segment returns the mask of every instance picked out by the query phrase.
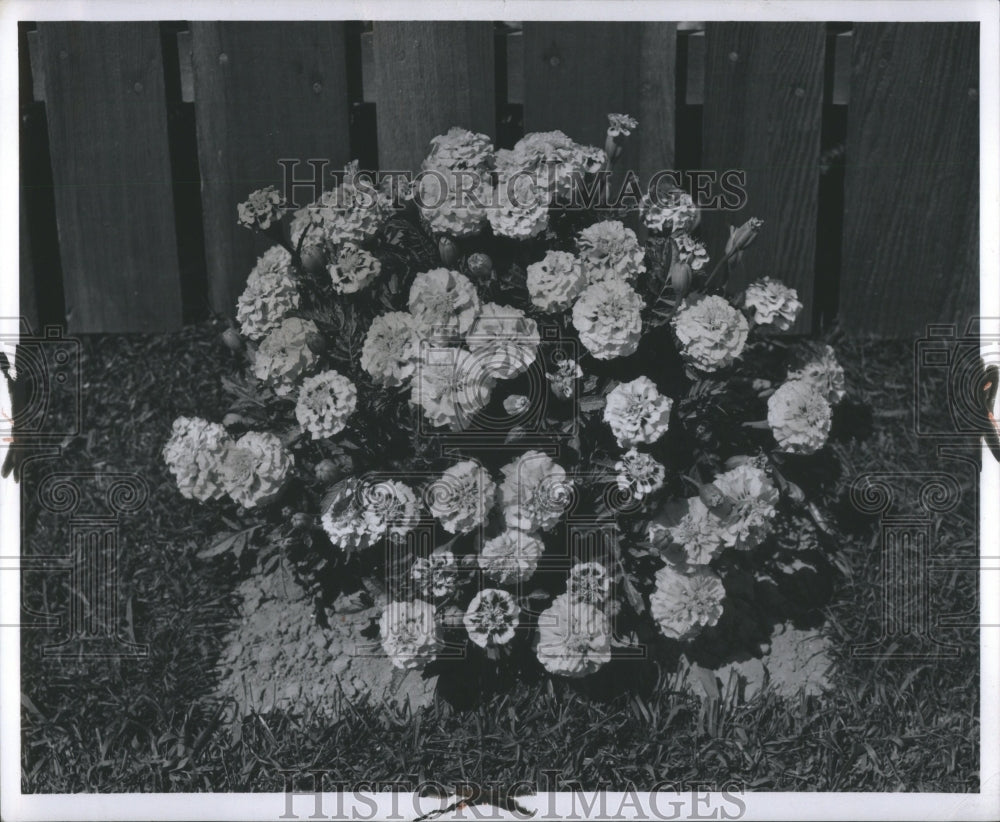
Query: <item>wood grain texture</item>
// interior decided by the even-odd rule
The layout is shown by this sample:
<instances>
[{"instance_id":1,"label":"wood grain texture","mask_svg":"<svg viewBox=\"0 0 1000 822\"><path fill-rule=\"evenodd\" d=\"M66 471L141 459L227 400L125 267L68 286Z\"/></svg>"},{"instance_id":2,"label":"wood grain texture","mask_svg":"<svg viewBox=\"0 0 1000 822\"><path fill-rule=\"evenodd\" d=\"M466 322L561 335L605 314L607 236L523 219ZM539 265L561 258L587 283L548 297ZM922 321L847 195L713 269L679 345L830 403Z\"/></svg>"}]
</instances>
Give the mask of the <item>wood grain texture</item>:
<instances>
[{"instance_id":1,"label":"wood grain texture","mask_svg":"<svg viewBox=\"0 0 1000 822\"><path fill-rule=\"evenodd\" d=\"M181 325L181 296L167 131L163 69L158 23L39 23L56 212L64 280L67 326L72 333L170 331Z\"/></svg>"},{"instance_id":2,"label":"wood grain texture","mask_svg":"<svg viewBox=\"0 0 1000 822\"><path fill-rule=\"evenodd\" d=\"M764 220L764 229L730 284L735 291L751 280L767 274L796 289L805 307L791 332L802 333L810 331L814 281L825 46L825 25L810 23L708 23L706 29L706 75L703 123L703 168L715 170L740 169L746 172L747 205L736 211L706 211L701 227L713 260L722 258L730 224L738 226L752 216Z\"/></svg>"},{"instance_id":3,"label":"wood grain texture","mask_svg":"<svg viewBox=\"0 0 1000 822\"><path fill-rule=\"evenodd\" d=\"M961 325L978 310L979 164L978 23L856 24L853 36L852 82L846 150L845 213L839 319L848 331L886 336L908 336L924 332L927 323L957 322Z\"/></svg>"},{"instance_id":4,"label":"wood grain texture","mask_svg":"<svg viewBox=\"0 0 1000 822\"><path fill-rule=\"evenodd\" d=\"M30 232L26 212L25 200L22 182L19 198L19 315L35 333L40 330L38 307L37 302L35 272L33 263Z\"/></svg>"},{"instance_id":5,"label":"wood grain texture","mask_svg":"<svg viewBox=\"0 0 1000 822\"><path fill-rule=\"evenodd\" d=\"M283 172L278 159L300 158L295 174L309 179L314 171L305 161L314 157L330 160L326 173L341 169L350 158L344 31L343 22L191 22L195 104L210 301L214 310L231 316L255 259L270 244L237 225L236 207L254 189L282 183ZM297 198L309 200L309 191L299 188Z\"/></svg>"},{"instance_id":6,"label":"wood grain texture","mask_svg":"<svg viewBox=\"0 0 1000 822\"><path fill-rule=\"evenodd\" d=\"M525 22L523 31L525 68L524 127L526 132L560 130L579 143L604 148L608 113L627 113L639 119L639 54L643 40L641 23L569 22ZM638 140L629 139L618 163L619 168L638 168ZM647 99L652 100L657 92L650 92Z\"/></svg>"},{"instance_id":7,"label":"wood grain texture","mask_svg":"<svg viewBox=\"0 0 1000 822\"><path fill-rule=\"evenodd\" d=\"M677 31L676 23L651 22L643 24L640 43L639 64L639 99L637 115L639 126L634 136L638 150L638 168L641 184L645 190L648 181L657 171L673 169L675 150Z\"/></svg>"},{"instance_id":8,"label":"wood grain texture","mask_svg":"<svg viewBox=\"0 0 1000 822\"><path fill-rule=\"evenodd\" d=\"M493 24L489 22L399 22L375 21L373 39L377 101L376 107L379 165L382 170L417 170L428 151L429 140L455 125L495 137L496 125Z\"/></svg>"}]
</instances>

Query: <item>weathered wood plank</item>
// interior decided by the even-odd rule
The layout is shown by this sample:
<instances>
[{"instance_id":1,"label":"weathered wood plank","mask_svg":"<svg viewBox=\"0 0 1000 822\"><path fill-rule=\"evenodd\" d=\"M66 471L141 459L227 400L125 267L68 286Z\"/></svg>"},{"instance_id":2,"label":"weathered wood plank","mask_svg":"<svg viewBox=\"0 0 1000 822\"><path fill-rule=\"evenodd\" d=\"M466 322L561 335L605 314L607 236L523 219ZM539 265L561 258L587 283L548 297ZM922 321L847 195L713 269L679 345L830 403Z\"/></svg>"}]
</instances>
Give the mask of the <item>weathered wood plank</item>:
<instances>
[{"instance_id":1,"label":"weathered wood plank","mask_svg":"<svg viewBox=\"0 0 1000 822\"><path fill-rule=\"evenodd\" d=\"M746 172L747 203L738 211L707 211L701 224L711 254L718 260L723 253L730 225L740 225L752 216L762 219L766 224L754 247L744 258L741 271L730 284L734 291L760 276L771 276L795 288L805 307L793 331L803 333L810 330L813 300L826 29L822 23L708 23L706 31L706 74L703 131L703 167L721 172L733 168Z\"/></svg>"},{"instance_id":2,"label":"weathered wood plank","mask_svg":"<svg viewBox=\"0 0 1000 822\"><path fill-rule=\"evenodd\" d=\"M638 172L643 190L655 172L672 169L675 155L677 30L675 23L654 22L642 25L639 59L639 102L636 114L639 124L635 137L638 149Z\"/></svg>"},{"instance_id":3,"label":"weathered wood plank","mask_svg":"<svg viewBox=\"0 0 1000 822\"><path fill-rule=\"evenodd\" d=\"M489 22L399 22L375 21L373 38L378 103L376 109L380 169L386 170L417 170L428 151L429 140L454 125L495 136L496 126L493 25Z\"/></svg>"},{"instance_id":4,"label":"weathered wood plank","mask_svg":"<svg viewBox=\"0 0 1000 822\"><path fill-rule=\"evenodd\" d=\"M526 132L558 129L580 143L603 147L608 123L606 114L616 112L639 116L639 58L643 24L637 23L570 22L524 22L525 79L524 124ZM639 148L636 140L629 140L619 162L619 168L636 168Z\"/></svg>"},{"instance_id":5,"label":"weathered wood plank","mask_svg":"<svg viewBox=\"0 0 1000 822\"><path fill-rule=\"evenodd\" d=\"M158 24L154 23L40 23L38 28L44 84L68 327L73 332L169 331L181 325L181 297L167 132L163 68Z\"/></svg>"},{"instance_id":6,"label":"weathered wood plank","mask_svg":"<svg viewBox=\"0 0 1000 822\"><path fill-rule=\"evenodd\" d=\"M236 224L236 207L253 189L282 183L283 171L277 160L292 157L302 161L295 173L309 180L313 171L304 161L313 158L329 159L328 171L340 169L349 159L349 110L345 72L344 23L337 22L191 22L194 87L210 301L215 312L233 314L236 296L241 292L256 257L267 244ZM306 186L296 190L297 201L311 199Z\"/></svg>"},{"instance_id":7,"label":"weathered wood plank","mask_svg":"<svg viewBox=\"0 0 1000 822\"><path fill-rule=\"evenodd\" d=\"M927 323L958 322L962 325L978 310L979 103L978 86L979 50L978 23L927 24L923 23L881 24L867 23L855 25L851 98L846 149L845 214L839 318L843 327L854 332L903 337L924 332Z\"/></svg>"}]
</instances>

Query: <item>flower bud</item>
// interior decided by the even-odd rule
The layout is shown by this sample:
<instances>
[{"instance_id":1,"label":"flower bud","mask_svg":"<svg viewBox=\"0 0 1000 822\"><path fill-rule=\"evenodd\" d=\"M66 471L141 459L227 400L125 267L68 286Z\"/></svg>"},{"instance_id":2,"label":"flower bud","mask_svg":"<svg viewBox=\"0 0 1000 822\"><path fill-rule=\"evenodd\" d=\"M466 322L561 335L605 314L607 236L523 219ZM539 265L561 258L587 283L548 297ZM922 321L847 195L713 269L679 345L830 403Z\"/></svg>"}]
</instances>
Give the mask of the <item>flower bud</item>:
<instances>
[{"instance_id":1,"label":"flower bud","mask_svg":"<svg viewBox=\"0 0 1000 822\"><path fill-rule=\"evenodd\" d=\"M239 333L233 328L227 328L221 336L224 344L232 351L238 353L243 350L243 341Z\"/></svg>"},{"instance_id":2,"label":"flower bud","mask_svg":"<svg viewBox=\"0 0 1000 822\"><path fill-rule=\"evenodd\" d=\"M474 278L480 280L485 280L489 278L493 271L493 264L491 259L488 255L478 252L471 255L468 260L468 267L470 275Z\"/></svg>"},{"instance_id":3,"label":"flower bud","mask_svg":"<svg viewBox=\"0 0 1000 822\"><path fill-rule=\"evenodd\" d=\"M242 425L246 422L245 418L239 414L235 413L227 413L222 420L222 425L227 428Z\"/></svg>"},{"instance_id":4,"label":"flower bud","mask_svg":"<svg viewBox=\"0 0 1000 822\"><path fill-rule=\"evenodd\" d=\"M753 462L754 458L746 455L738 455L729 458L725 461L724 466L728 471L747 464Z\"/></svg>"},{"instance_id":5,"label":"flower bud","mask_svg":"<svg viewBox=\"0 0 1000 822\"><path fill-rule=\"evenodd\" d=\"M454 240L448 236L442 236L438 241L438 246L440 257L445 266L452 266L460 259L460 249Z\"/></svg>"},{"instance_id":6,"label":"flower bud","mask_svg":"<svg viewBox=\"0 0 1000 822\"><path fill-rule=\"evenodd\" d=\"M333 459L325 459L319 462L315 467L315 475L318 481L327 484L331 484L345 476L350 472L353 466L353 462L349 456L343 454Z\"/></svg>"},{"instance_id":7,"label":"flower bud","mask_svg":"<svg viewBox=\"0 0 1000 822\"><path fill-rule=\"evenodd\" d=\"M321 334L314 332L310 332L306 338L307 345L312 352L318 355L323 354L326 350L326 342Z\"/></svg>"},{"instance_id":8,"label":"flower bud","mask_svg":"<svg viewBox=\"0 0 1000 822\"><path fill-rule=\"evenodd\" d=\"M301 259L303 267L309 272L315 275L322 273L325 269L325 255L322 248L319 245L311 244L302 248L301 253Z\"/></svg>"},{"instance_id":9,"label":"flower bud","mask_svg":"<svg viewBox=\"0 0 1000 822\"><path fill-rule=\"evenodd\" d=\"M294 514L291 520L292 527L298 530L304 530L312 527L314 520L312 515L303 512L299 512Z\"/></svg>"},{"instance_id":10,"label":"flower bud","mask_svg":"<svg viewBox=\"0 0 1000 822\"><path fill-rule=\"evenodd\" d=\"M513 394L505 398L503 402L504 409L510 416L515 416L521 413L527 409L529 405L529 399L525 395Z\"/></svg>"},{"instance_id":11,"label":"flower bud","mask_svg":"<svg viewBox=\"0 0 1000 822\"><path fill-rule=\"evenodd\" d=\"M730 235L725 249L726 255L733 263L737 263L742 256L742 252L746 250L754 241L763 225L763 221L757 218L751 218L738 228L730 227Z\"/></svg>"},{"instance_id":12,"label":"flower bud","mask_svg":"<svg viewBox=\"0 0 1000 822\"><path fill-rule=\"evenodd\" d=\"M668 276L674 291L676 299L680 301L689 291L692 279L692 270L690 265L686 262L676 260L671 263Z\"/></svg>"},{"instance_id":13,"label":"flower bud","mask_svg":"<svg viewBox=\"0 0 1000 822\"><path fill-rule=\"evenodd\" d=\"M712 513L721 518L728 516L732 509L732 503L729 499L718 487L713 484L707 484L699 487L699 496L701 500Z\"/></svg>"}]
</instances>

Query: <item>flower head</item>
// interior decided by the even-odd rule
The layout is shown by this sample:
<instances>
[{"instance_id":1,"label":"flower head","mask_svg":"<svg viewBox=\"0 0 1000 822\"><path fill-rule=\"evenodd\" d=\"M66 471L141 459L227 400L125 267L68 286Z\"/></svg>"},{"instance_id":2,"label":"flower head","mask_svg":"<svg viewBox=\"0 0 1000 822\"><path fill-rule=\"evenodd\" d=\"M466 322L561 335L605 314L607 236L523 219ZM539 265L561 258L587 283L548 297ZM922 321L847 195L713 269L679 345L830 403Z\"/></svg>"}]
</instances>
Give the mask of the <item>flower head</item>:
<instances>
[{"instance_id":1,"label":"flower head","mask_svg":"<svg viewBox=\"0 0 1000 822\"><path fill-rule=\"evenodd\" d=\"M715 625L722 614L725 591L721 579L707 567L697 567L684 572L667 565L658 571L655 578L656 586L650 597L651 615L662 633L668 638L683 641L692 639L705 628Z\"/></svg>"},{"instance_id":2,"label":"flower head","mask_svg":"<svg viewBox=\"0 0 1000 822\"><path fill-rule=\"evenodd\" d=\"M591 284L583 291L573 307L572 321L582 343L596 359L610 359L630 355L637 350L641 336L642 326L641 312L644 306L642 299L627 283L612 280Z\"/></svg>"},{"instance_id":3,"label":"flower head","mask_svg":"<svg viewBox=\"0 0 1000 822\"><path fill-rule=\"evenodd\" d=\"M359 171L358 162L354 161L345 168L340 185L324 192L316 202L296 212L290 226L291 244L297 248L300 242L303 250L317 246L335 246L345 243L361 244L375 236L391 213L391 196L376 190L369 179Z\"/></svg>"},{"instance_id":4,"label":"flower head","mask_svg":"<svg viewBox=\"0 0 1000 822\"><path fill-rule=\"evenodd\" d=\"M537 536L519 530L509 529L496 537L485 542L479 557L479 566L489 578L502 585L507 585L529 579L535 571L544 548L542 541Z\"/></svg>"},{"instance_id":5,"label":"flower head","mask_svg":"<svg viewBox=\"0 0 1000 822\"><path fill-rule=\"evenodd\" d=\"M601 170L606 161L605 152L598 148L577 144L560 131L528 133L510 150L500 150L496 152L496 167L500 174L510 176L520 171L536 174L547 189L552 199L569 200L583 177Z\"/></svg>"},{"instance_id":6,"label":"flower head","mask_svg":"<svg viewBox=\"0 0 1000 822\"><path fill-rule=\"evenodd\" d=\"M620 447L630 447L640 443L655 443L668 429L673 400L659 393L654 383L647 377L641 376L629 382L619 384L608 394L604 410L604 420L608 423Z\"/></svg>"},{"instance_id":7,"label":"flower head","mask_svg":"<svg viewBox=\"0 0 1000 822\"><path fill-rule=\"evenodd\" d=\"M279 396L286 396L292 392L298 380L315 366L317 359L307 344L308 337L312 334L318 334L318 328L312 321L290 316L264 338L253 358L252 368L255 376L260 380L268 382Z\"/></svg>"},{"instance_id":8,"label":"flower head","mask_svg":"<svg viewBox=\"0 0 1000 822\"><path fill-rule=\"evenodd\" d=\"M668 235L688 234L695 229L700 221L700 213L691 196L681 188L672 188L661 197L658 193L646 194L640 203L640 211L645 225L652 232Z\"/></svg>"},{"instance_id":9,"label":"flower head","mask_svg":"<svg viewBox=\"0 0 1000 822\"><path fill-rule=\"evenodd\" d=\"M221 498L226 492L220 467L221 461L231 441L224 427L200 418L182 417L174 420L170 437L163 448L163 458L176 481L180 493L185 497L204 501Z\"/></svg>"},{"instance_id":10,"label":"flower head","mask_svg":"<svg viewBox=\"0 0 1000 822\"><path fill-rule=\"evenodd\" d=\"M615 468L618 473L616 480L619 489L630 492L635 499L640 500L647 495L656 491L662 487L665 475L664 466L648 454L640 453L633 447L616 462Z\"/></svg>"},{"instance_id":11,"label":"flower head","mask_svg":"<svg viewBox=\"0 0 1000 822\"><path fill-rule=\"evenodd\" d=\"M570 505L573 495L573 481L568 478L564 469L553 461L549 456L538 451L528 451L501 469L504 479L501 486L501 494L506 522L509 528L532 532L538 530L549 530L555 526Z\"/></svg>"},{"instance_id":12,"label":"flower head","mask_svg":"<svg viewBox=\"0 0 1000 822\"><path fill-rule=\"evenodd\" d=\"M550 607L539 616L539 625L535 649L537 657L545 669L551 673L569 677L583 677L595 672L611 660L611 639L608 619L602 611L585 601L571 598L568 593L555 598Z\"/></svg>"},{"instance_id":13,"label":"flower head","mask_svg":"<svg viewBox=\"0 0 1000 822\"><path fill-rule=\"evenodd\" d=\"M584 376L584 372L575 359L567 357L558 361L555 372L546 372L546 377L549 381L551 389L558 398L565 400L570 399L574 396L576 380Z\"/></svg>"},{"instance_id":14,"label":"flower head","mask_svg":"<svg viewBox=\"0 0 1000 822\"><path fill-rule=\"evenodd\" d=\"M566 595L572 602L583 602L591 605L598 609L602 609L609 594L611 585L611 578L603 564L599 562L578 562L571 567L569 575Z\"/></svg>"},{"instance_id":15,"label":"flower head","mask_svg":"<svg viewBox=\"0 0 1000 822\"><path fill-rule=\"evenodd\" d=\"M512 176L501 175L494 189L490 206L486 213L487 219L495 235L520 240L528 239L539 235L548 228L549 196L547 188L540 184L532 174L520 173Z\"/></svg>"},{"instance_id":16,"label":"flower head","mask_svg":"<svg viewBox=\"0 0 1000 822\"><path fill-rule=\"evenodd\" d=\"M440 520L445 530L454 534L466 534L483 523L496 503L496 486L486 469L474 460L465 460L448 468L441 477L430 484L425 492L425 499L432 514Z\"/></svg>"},{"instance_id":17,"label":"flower head","mask_svg":"<svg viewBox=\"0 0 1000 822\"><path fill-rule=\"evenodd\" d=\"M513 639L519 620L520 609L511 594L500 589L483 589L472 599L464 617L464 624L472 641L483 648L503 645Z\"/></svg>"},{"instance_id":18,"label":"flower head","mask_svg":"<svg viewBox=\"0 0 1000 822\"><path fill-rule=\"evenodd\" d=\"M443 268L438 268L415 275L409 294L409 309L418 322L437 337L462 336L468 332L480 311L480 302L475 288L471 281L461 273Z\"/></svg>"},{"instance_id":19,"label":"flower head","mask_svg":"<svg viewBox=\"0 0 1000 822\"><path fill-rule=\"evenodd\" d=\"M812 358L802 367L788 373L788 381L800 380L812 385L826 400L832 406L840 402L846 396L844 370L837 361L833 348L828 345L822 345Z\"/></svg>"},{"instance_id":20,"label":"flower head","mask_svg":"<svg viewBox=\"0 0 1000 822\"><path fill-rule=\"evenodd\" d=\"M245 336L255 341L260 339L279 326L282 320L299 306L300 294L295 281L291 254L281 246L274 246L262 255L248 277L245 289L238 299L236 317Z\"/></svg>"},{"instance_id":21,"label":"flower head","mask_svg":"<svg viewBox=\"0 0 1000 822\"><path fill-rule=\"evenodd\" d=\"M631 136L631 130L638 126L638 121L633 117L627 114L611 113L607 114L608 124L608 133L614 137L621 136Z\"/></svg>"},{"instance_id":22,"label":"flower head","mask_svg":"<svg viewBox=\"0 0 1000 822\"><path fill-rule=\"evenodd\" d=\"M466 427L473 415L488 405L495 382L494 376L484 368L477 358L466 350L457 348L426 348L418 365L411 391L411 402L421 408L427 420L435 427L450 426L454 431Z\"/></svg>"},{"instance_id":23,"label":"flower head","mask_svg":"<svg viewBox=\"0 0 1000 822\"><path fill-rule=\"evenodd\" d=\"M487 213L486 205L490 200L490 190L487 180L476 173L435 169L425 170L418 178L415 198L421 214L433 233L461 237L471 237L480 233Z\"/></svg>"},{"instance_id":24,"label":"flower head","mask_svg":"<svg viewBox=\"0 0 1000 822\"><path fill-rule=\"evenodd\" d=\"M336 260L328 264L327 271L331 279L335 293L348 294L355 293L367 287L379 274L381 270L381 264L377 258L369 252L355 245L345 242L338 250Z\"/></svg>"},{"instance_id":25,"label":"flower head","mask_svg":"<svg viewBox=\"0 0 1000 822\"><path fill-rule=\"evenodd\" d=\"M812 454L825 444L831 428L832 416L830 404L820 392L814 383L803 380L791 380L782 384L768 399L768 423L781 451L803 454Z\"/></svg>"},{"instance_id":26,"label":"flower head","mask_svg":"<svg viewBox=\"0 0 1000 822\"><path fill-rule=\"evenodd\" d=\"M749 284L745 294L745 306L753 312L756 323L763 326L771 325L782 332L790 329L803 306L797 297L796 291L773 279L766 277Z\"/></svg>"},{"instance_id":27,"label":"flower head","mask_svg":"<svg viewBox=\"0 0 1000 822\"><path fill-rule=\"evenodd\" d=\"M358 502L365 531L371 545L385 536L394 541L401 538L419 522L419 504L412 488L405 483L395 480L363 481L358 489Z\"/></svg>"},{"instance_id":28,"label":"flower head","mask_svg":"<svg viewBox=\"0 0 1000 822\"><path fill-rule=\"evenodd\" d=\"M544 313L554 313L568 309L586 286L587 279L577 258L569 252L549 250L541 261L530 264L527 268L527 287L532 303Z\"/></svg>"},{"instance_id":29,"label":"flower head","mask_svg":"<svg viewBox=\"0 0 1000 822\"><path fill-rule=\"evenodd\" d=\"M644 253L634 232L618 220L608 220L595 223L581 231L577 240L578 253L582 268L590 284L610 280L621 281L631 284L638 274L645 271Z\"/></svg>"},{"instance_id":30,"label":"flower head","mask_svg":"<svg viewBox=\"0 0 1000 822\"><path fill-rule=\"evenodd\" d=\"M403 385L415 372L420 350L420 323L408 312L393 311L375 317L367 333L362 349L360 361L361 367L380 385L391 387Z\"/></svg>"},{"instance_id":31,"label":"flower head","mask_svg":"<svg viewBox=\"0 0 1000 822\"><path fill-rule=\"evenodd\" d=\"M353 382L335 370L330 370L305 379L299 391L295 412L298 423L316 439L331 437L343 430L349 417L354 413L357 403L357 391Z\"/></svg>"},{"instance_id":32,"label":"flower head","mask_svg":"<svg viewBox=\"0 0 1000 822\"><path fill-rule=\"evenodd\" d=\"M413 669L422 667L434 659L442 644L439 638L439 631L433 605L421 599L388 603L379 621L382 646L394 666L401 669Z\"/></svg>"},{"instance_id":33,"label":"flower head","mask_svg":"<svg viewBox=\"0 0 1000 822\"><path fill-rule=\"evenodd\" d=\"M741 355L746 342L749 328L746 318L721 296L709 295L694 301L684 301L672 319L673 329L681 348L681 354L688 363L705 372L712 372L729 365Z\"/></svg>"},{"instance_id":34,"label":"flower head","mask_svg":"<svg viewBox=\"0 0 1000 822\"><path fill-rule=\"evenodd\" d=\"M458 127L452 127L446 133L432 138L430 142L431 150L421 165L424 170L431 169L454 171L469 171L486 172L494 166L494 147L488 135L474 132Z\"/></svg>"},{"instance_id":35,"label":"flower head","mask_svg":"<svg viewBox=\"0 0 1000 822\"><path fill-rule=\"evenodd\" d=\"M253 191L246 200L238 205L238 223L246 228L268 230L273 224L280 223L282 216L282 196L274 186L267 187Z\"/></svg>"},{"instance_id":36,"label":"flower head","mask_svg":"<svg viewBox=\"0 0 1000 822\"><path fill-rule=\"evenodd\" d=\"M722 517L723 527L720 532L725 546L747 550L756 547L771 533L777 513L776 505L779 498L779 492L763 469L751 461L716 476L712 485L726 497L725 504L732 506L727 515Z\"/></svg>"},{"instance_id":37,"label":"flower head","mask_svg":"<svg viewBox=\"0 0 1000 822\"><path fill-rule=\"evenodd\" d=\"M445 597L451 594L455 587L457 570L454 554L448 550L436 549L427 557L419 557L415 560L411 569L411 576L421 596L427 599Z\"/></svg>"},{"instance_id":38,"label":"flower head","mask_svg":"<svg viewBox=\"0 0 1000 822\"><path fill-rule=\"evenodd\" d=\"M482 367L498 379L508 379L528 370L536 358L540 337L536 321L525 316L524 312L519 309L490 302L484 304L468 335L466 342L469 350L475 354Z\"/></svg>"},{"instance_id":39,"label":"flower head","mask_svg":"<svg viewBox=\"0 0 1000 822\"><path fill-rule=\"evenodd\" d=\"M226 491L233 500L247 508L266 505L276 499L294 467L294 461L278 437L272 433L251 431L246 433L224 451L220 466L220 472Z\"/></svg>"},{"instance_id":40,"label":"flower head","mask_svg":"<svg viewBox=\"0 0 1000 822\"><path fill-rule=\"evenodd\" d=\"M675 260L689 266L692 271L701 271L709 261L709 256L703 243L695 239L691 235L684 233L673 234L672 240L675 252Z\"/></svg>"},{"instance_id":41,"label":"flower head","mask_svg":"<svg viewBox=\"0 0 1000 822\"><path fill-rule=\"evenodd\" d=\"M684 549L689 565L706 565L717 556L724 546L722 533L723 525L719 518L713 514L698 496L687 499L687 511L677 524L670 526L667 530L671 541Z\"/></svg>"}]
</instances>

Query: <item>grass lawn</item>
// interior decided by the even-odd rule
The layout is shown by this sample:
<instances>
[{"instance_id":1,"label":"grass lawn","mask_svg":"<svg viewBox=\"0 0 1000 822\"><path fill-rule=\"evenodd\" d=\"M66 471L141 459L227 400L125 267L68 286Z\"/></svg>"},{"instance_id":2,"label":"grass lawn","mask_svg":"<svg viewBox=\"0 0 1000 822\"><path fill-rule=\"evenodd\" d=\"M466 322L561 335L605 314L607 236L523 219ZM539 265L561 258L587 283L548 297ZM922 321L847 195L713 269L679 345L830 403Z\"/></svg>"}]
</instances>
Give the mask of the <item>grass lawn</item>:
<instances>
[{"instance_id":1,"label":"grass lawn","mask_svg":"<svg viewBox=\"0 0 1000 822\"><path fill-rule=\"evenodd\" d=\"M633 783L641 790L665 779L741 785L748 789L794 791L976 791L979 787L979 637L976 628L935 629L935 636L961 647L953 659L867 659L851 657L850 647L881 635L880 542L876 519L853 514L847 501L832 516L846 535L841 551L847 573L837 579L826 628L839 654L830 694L790 703L765 693L744 704L706 706L696 696L676 692L667 673L609 699L568 683L524 685L490 695L479 706L458 710L442 702L414 717L392 718L362 707L331 726L303 716L271 714L228 725L212 700L212 672L226 626L233 614L236 568L194 557L206 538L220 529L210 506L181 498L158 455L174 418L184 413L219 420L227 403L219 383L219 369L236 363L219 341L221 326L207 323L170 335L147 337L91 337L83 340L83 433L64 442L59 458L29 462L22 481L27 500L24 554L61 554L69 548L68 519L41 510L33 499L35 484L50 471L121 471L141 473L151 488L149 503L120 524L120 598L124 631L150 647L146 659L46 659L40 649L55 640L46 628L22 631L22 763L24 792L281 791L284 770L326 769L331 782L436 780L446 785L529 782L544 790L555 771L589 789ZM914 379L912 346L909 342L857 342L838 347L851 398L871 409L851 425L862 436L839 443L853 476L872 471L953 473L961 482L963 502L934 522L934 558L976 557L975 471L965 462L937 455L934 443L914 436L911 412ZM978 610L975 572L949 571L931 576L931 616ZM39 612L62 613L68 596L66 574L24 574L24 604ZM920 385L927 397L944 396L944 380Z\"/></svg>"}]
</instances>

